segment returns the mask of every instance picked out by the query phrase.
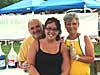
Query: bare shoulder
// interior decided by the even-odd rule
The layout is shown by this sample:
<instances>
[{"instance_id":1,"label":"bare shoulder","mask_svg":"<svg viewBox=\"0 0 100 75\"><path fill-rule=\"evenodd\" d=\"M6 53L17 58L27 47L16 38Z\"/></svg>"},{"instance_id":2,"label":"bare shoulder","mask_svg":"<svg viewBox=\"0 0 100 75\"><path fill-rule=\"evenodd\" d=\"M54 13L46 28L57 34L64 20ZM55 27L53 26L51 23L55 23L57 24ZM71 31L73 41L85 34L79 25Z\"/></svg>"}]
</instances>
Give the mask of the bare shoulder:
<instances>
[{"instance_id":1,"label":"bare shoulder","mask_svg":"<svg viewBox=\"0 0 100 75\"><path fill-rule=\"evenodd\" d=\"M84 39L86 40L90 40L90 37L86 35L84 35Z\"/></svg>"},{"instance_id":2,"label":"bare shoulder","mask_svg":"<svg viewBox=\"0 0 100 75\"><path fill-rule=\"evenodd\" d=\"M33 40L31 45L30 48L34 50L37 50L38 48L38 40Z\"/></svg>"},{"instance_id":3,"label":"bare shoulder","mask_svg":"<svg viewBox=\"0 0 100 75\"><path fill-rule=\"evenodd\" d=\"M68 49L64 42L61 42L61 51L63 52L68 51Z\"/></svg>"},{"instance_id":4,"label":"bare shoulder","mask_svg":"<svg viewBox=\"0 0 100 75\"><path fill-rule=\"evenodd\" d=\"M32 45L36 45L38 42L38 40L33 40L32 43Z\"/></svg>"},{"instance_id":5,"label":"bare shoulder","mask_svg":"<svg viewBox=\"0 0 100 75\"><path fill-rule=\"evenodd\" d=\"M85 35L84 38L86 49L86 50L93 49L94 49L93 43L92 42L89 36Z\"/></svg>"},{"instance_id":6,"label":"bare shoulder","mask_svg":"<svg viewBox=\"0 0 100 75\"><path fill-rule=\"evenodd\" d=\"M89 36L85 35L84 36L84 40L86 44L92 43L92 42Z\"/></svg>"}]
</instances>

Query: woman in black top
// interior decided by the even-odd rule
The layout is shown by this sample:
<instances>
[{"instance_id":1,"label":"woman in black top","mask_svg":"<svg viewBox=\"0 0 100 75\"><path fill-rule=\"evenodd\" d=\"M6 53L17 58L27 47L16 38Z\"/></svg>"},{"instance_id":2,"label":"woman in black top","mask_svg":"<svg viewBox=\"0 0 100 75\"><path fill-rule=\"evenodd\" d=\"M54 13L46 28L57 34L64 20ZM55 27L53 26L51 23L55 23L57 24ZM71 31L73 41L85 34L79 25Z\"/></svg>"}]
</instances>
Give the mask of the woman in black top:
<instances>
[{"instance_id":1,"label":"woman in black top","mask_svg":"<svg viewBox=\"0 0 100 75\"><path fill-rule=\"evenodd\" d=\"M61 27L59 20L55 19L57 18L51 17L53 18L48 18L45 23L44 29L45 37L43 39L39 40L35 40L32 44L28 53L28 55L27 60L30 65L29 72L32 75L69 75L70 67L70 62L68 50L63 42L60 41Z\"/></svg>"}]
</instances>

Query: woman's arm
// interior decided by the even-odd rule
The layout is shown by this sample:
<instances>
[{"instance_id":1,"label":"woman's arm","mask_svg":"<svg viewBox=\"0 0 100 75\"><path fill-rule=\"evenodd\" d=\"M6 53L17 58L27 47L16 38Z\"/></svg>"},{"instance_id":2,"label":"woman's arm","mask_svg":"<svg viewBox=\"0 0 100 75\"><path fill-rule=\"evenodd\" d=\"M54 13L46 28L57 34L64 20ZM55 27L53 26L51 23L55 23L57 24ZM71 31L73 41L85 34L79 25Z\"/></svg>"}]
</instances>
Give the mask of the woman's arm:
<instances>
[{"instance_id":1,"label":"woman's arm","mask_svg":"<svg viewBox=\"0 0 100 75\"><path fill-rule=\"evenodd\" d=\"M30 66L28 69L29 73L32 75L41 75L39 73L34 66L35 64L35 57L38 50L38 41L34 40L29 49L27 56L27 61Z\"/></svg>"},{"instance_id":2,"label":"woman's arm","mask_svg":"<svg viewBox=\"0 0 100 75\"><path fill-rule=\"evenodd\" d=\"M61 75L69 75L70 69L70 59L69 52L67 48L63 42L61 48L61 49L63 61L62 62L62 69L61 67L62 72Z\"/></svg>"},{"instance_id":3,"label":"woman's arm","mask_svg":"<svg viewBox=\"0 0 100 75\"><path fill-rule=\"evenodd\" d=\"M94 60L94 56L95 58L94 53L94 47L92 43L93 42L91 42L89 37L85 35L84 37L85 45L86 56L80 56L78 60L85 63L92 63Z\"/></svg>"}]
</instances>

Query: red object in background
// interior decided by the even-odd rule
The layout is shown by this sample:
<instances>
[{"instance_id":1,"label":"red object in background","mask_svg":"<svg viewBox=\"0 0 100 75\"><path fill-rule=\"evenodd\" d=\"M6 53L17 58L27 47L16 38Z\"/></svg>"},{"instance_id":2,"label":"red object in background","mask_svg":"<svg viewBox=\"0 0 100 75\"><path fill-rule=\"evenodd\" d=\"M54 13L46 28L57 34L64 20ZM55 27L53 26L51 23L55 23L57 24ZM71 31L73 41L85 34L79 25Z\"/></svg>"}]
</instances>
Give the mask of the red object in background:
<instances>
[{"instance_id":1,"label":"red object in background","mask_svg":"<svg viewBox=\"0 0 100 75\"><path fill-rule=\"evenodd\" d=\"M20 68L21 68L21 62L19 60L17 67Z\"/></svg>"},{"instance_id":2,"label":"red object in background","mask_svg":"<svg viewBox=\"0 0 100 75\"><path fill-rule=\"evenodd\" d=\"M8 62L14 62L14 60L8 60Z\"/></svg>"}]
</instances>

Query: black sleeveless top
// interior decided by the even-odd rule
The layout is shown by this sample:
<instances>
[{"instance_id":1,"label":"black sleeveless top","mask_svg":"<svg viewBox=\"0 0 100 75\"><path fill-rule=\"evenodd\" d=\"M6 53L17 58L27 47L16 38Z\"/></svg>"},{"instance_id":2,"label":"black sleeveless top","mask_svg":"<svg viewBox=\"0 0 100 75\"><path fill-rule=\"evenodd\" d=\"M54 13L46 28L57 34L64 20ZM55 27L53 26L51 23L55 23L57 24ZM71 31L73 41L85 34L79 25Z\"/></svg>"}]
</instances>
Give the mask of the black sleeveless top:
<instances>
[{"instance_id":1,"label":"black sleeveless top","mask_svg":"<svg viewBox=\"0 0 100 75\"><path fill-rule=\"evenodd\" d=\"M59 51L55 54L51 54L43 52L40 48L40 42L38 42L39 46L39 49L36 55L35 64L36 69L37 69L40 74L41 75L60 75L61 73L61 67L62 61L61 48L61 42L59 46Z\"/></svg>"}]
</instances>

